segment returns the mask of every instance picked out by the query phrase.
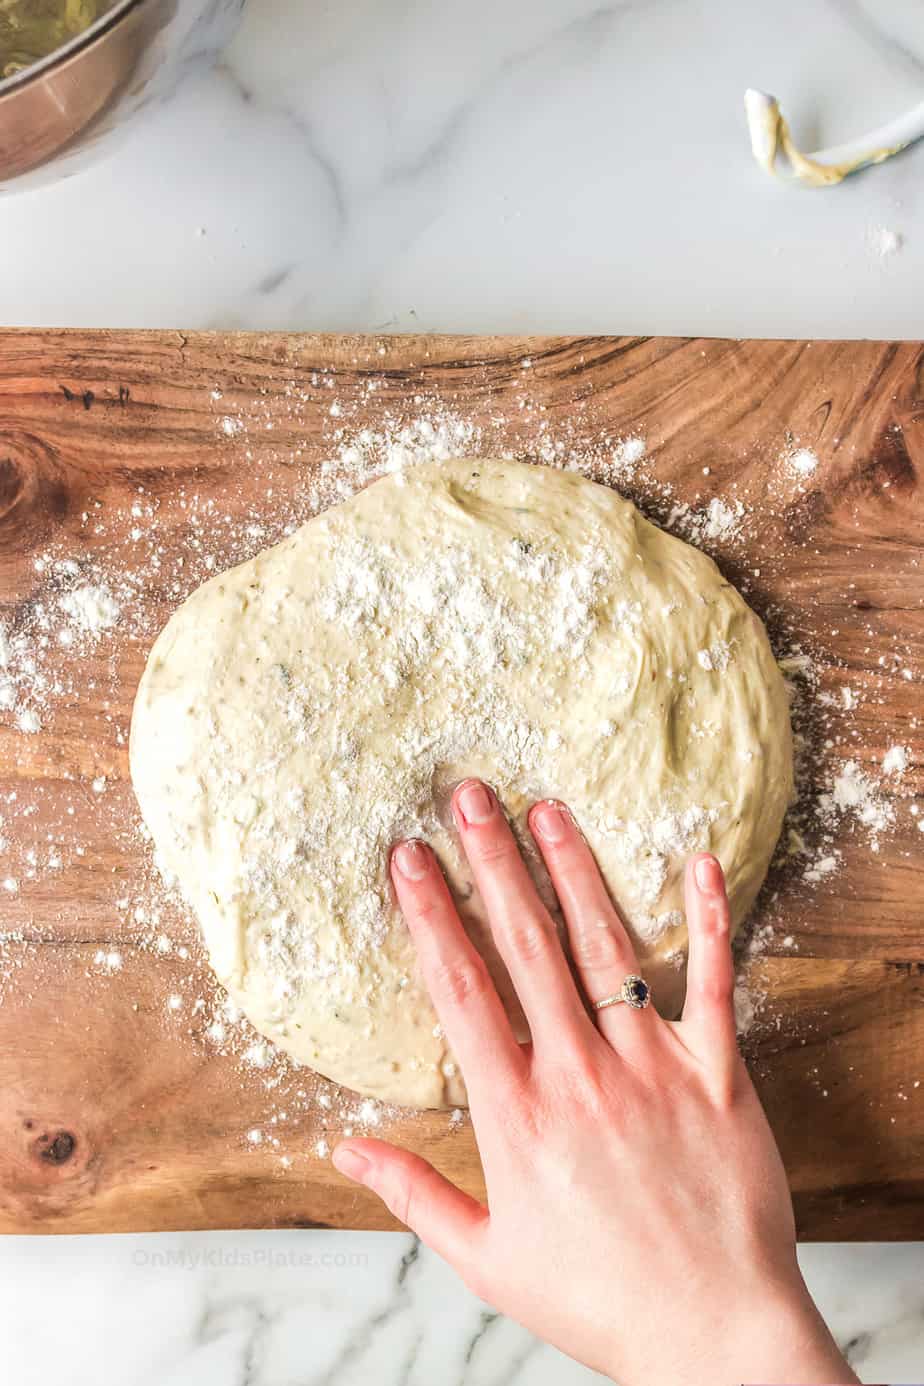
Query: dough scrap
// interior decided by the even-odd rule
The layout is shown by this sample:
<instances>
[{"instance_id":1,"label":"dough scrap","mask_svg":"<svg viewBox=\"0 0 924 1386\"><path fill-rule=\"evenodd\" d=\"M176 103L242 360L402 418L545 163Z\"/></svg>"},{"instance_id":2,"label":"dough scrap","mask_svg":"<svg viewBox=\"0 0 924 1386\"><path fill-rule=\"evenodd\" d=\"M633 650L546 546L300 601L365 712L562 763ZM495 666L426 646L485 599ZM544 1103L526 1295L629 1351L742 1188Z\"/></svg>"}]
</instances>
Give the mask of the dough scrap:
<instances>
[{"instance_id":1,"label":"dough scrap","mask_svg":"<svg viewBox=\"0 0 924 1386\"><path fill-rule=\"evenodd\" d=\"M525 1024L495 950L447 809L451 789L466 774L485 777L499 793L545 899L556 905L525 824L535 800L553 796L569 803L636 938L642 970L662 1011L676 1013L684 986L683 862L694 849L715 851L726 870L735 927L750 909L765 875L792 790L792 745L785 686L761 623L708 557L646 521L628 500L574 473L488 459L426 464L378 481L252 560L203 584L174 614L153 647L135 702L130 762L136 793L161 860L174 874L200 922L215 973L259 1032L319 1072L362 1093L414 1107L453 1107L465 1103L464 1087L418 974L414 952L387 879L388 848L401 836L431 841L521 1035Z\"/></svg>"}]
</instances>

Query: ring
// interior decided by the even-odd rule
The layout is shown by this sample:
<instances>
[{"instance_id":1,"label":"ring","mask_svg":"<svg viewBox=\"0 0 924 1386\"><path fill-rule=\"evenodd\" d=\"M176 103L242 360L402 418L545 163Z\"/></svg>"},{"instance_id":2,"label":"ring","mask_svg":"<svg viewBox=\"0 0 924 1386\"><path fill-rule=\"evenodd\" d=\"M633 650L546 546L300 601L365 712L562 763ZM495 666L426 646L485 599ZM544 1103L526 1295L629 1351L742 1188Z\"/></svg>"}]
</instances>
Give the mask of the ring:
<instances>
[{"instance_id":1,"label":"ring","mask_svg":"<svg viewBox=\"0 0 924 1386\"><path fill-rule=\"evenodd\" d=\"M622 1003L627 1004L631 1009L640 1010L645 1009L651 1002L651 990L649 984L639 976L631 974L625 977L619 992L593 1003L593 1010L598 1011Z\"/></svg>"}]
</instances>

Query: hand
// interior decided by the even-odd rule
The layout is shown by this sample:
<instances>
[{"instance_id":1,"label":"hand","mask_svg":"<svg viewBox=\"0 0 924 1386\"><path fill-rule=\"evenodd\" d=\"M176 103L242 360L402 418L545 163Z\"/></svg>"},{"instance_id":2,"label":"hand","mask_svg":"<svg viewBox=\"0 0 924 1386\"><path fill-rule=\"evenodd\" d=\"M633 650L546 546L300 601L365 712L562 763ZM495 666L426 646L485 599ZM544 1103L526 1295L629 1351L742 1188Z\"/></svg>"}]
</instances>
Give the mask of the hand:
<instances>
[{"instance_id":1,"label":"hand","mask_svg":"<svg viewBox=\"0 0 924 1386\"><path fill-rule=\"evenodd\" d=\"M782 1162L736 1044L728 903L718 860L700 854L686 868L686 907L691 949L683 1020L669 1024L655 1010L616 1005L590 1015L576 988L553 923L536 892L494 794L479 781L465 781L453 795L454 816L499 948L530 1024L531 1044L517 1043L481 958L467 938L434 855L422 842L399 843L392 856L392 877L437 1013L465 1077L491 1212L447 1181L422 1159L379 1140L355 1138L339 1143L332 1159L339 1170L378 1193L393 1213L454 1266L473 1292L569 1354L626 1385L856 1382L812 1304L797 1267L792 1207ZM631 940L608 896L589 849L566 807L546 801L533 807L529 822L561 903L580 983L591 1002L617 992L625 975L639 971Z\"/></svg>"}]
</instances>

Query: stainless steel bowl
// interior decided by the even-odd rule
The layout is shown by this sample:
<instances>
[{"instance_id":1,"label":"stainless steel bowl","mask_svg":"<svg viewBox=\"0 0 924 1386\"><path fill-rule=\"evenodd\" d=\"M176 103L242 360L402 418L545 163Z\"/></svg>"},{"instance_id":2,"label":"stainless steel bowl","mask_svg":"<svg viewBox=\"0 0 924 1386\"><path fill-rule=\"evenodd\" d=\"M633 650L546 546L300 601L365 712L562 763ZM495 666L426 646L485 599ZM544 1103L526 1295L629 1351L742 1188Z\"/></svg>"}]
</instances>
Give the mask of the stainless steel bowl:
<instances>
[{"instance_id":1,"label":"stainless steel bowl","mask_svg":"<svg viewBox=\"0 0 924 1386\"><path fill-rule=\"evenodd\" d=\"M118 0L114 7L74 40L33 65L0 82L0 189L7 191L70 175L107 148L143 111L163 101L190 74L211 64L237 25L246 0Z\"/></svg>"}]
</instances>

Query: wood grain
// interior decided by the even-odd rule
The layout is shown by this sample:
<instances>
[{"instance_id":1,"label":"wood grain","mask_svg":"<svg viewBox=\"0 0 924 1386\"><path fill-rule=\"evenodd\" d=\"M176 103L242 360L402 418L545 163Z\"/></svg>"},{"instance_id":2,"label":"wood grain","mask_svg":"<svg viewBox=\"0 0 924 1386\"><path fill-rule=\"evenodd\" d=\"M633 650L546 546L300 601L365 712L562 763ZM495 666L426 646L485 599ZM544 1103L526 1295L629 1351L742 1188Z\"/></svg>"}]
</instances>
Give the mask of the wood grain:
<instances>
[{"instance_id":1,"label":"wood grain","mask_svg":"<svg viewBox=\"0 0 924 1386\"><path fill-rule=\"evenodd\" d=\"M391 1227L379 1203L342 1181L314 1148L344 1120L318 1104L314 1075L288 1069L270 1091L265 1073L214 1047L206 1032L215 1001L191 923L156 894L127 775L126 734L135 687L153 634L205 570L250 555L314 509L324 466L363 425L376 432L445 409L479 430L470 450L542 460L555 446L604 466L616 438L637 432L648 440L648 459L625 488L653 518L664 520L675 503L740 498L748 510L739 540L705 544L768 622L778 648L810 652L821 679L807 716L809 773L821 787L848 757L871 773L896 814L874 853L864 832L844 821L835 834L841 869L809 888L798 861L774 870L759 909L774 933L755 973L769 1000L749 1041L750 1062L787 1163L803 1238L924 1238L924 841L913 814L924 789L920 683L924 668L921 471L924 463L924 349L918 344L540 338L369 338L140 333L0 333L0 613L8 631L36 635L73 578L55 566L69 557L82 573L122 573L120 624L97 641L59 648L53 620L38 662L60 685L45 696L38 733L17 730L13 711L0 711L0 873L19 884L0 899L0 1230L50 1232L270 1226ZM421 1151L468 1189L482 1190L472 1132L440 1115L394 1114L384 1133ZM818 453L818 471L801 479L781 459L796 442ZM893 743L908 747L911 765L903 777L880 777L878 762ZM154 900L160 919L136 918L137 901ZM838 710L844 687L860 699L848 716ZM159 931L173 940L165 955L151 941Z\"/></svg>"}]
</instances>

